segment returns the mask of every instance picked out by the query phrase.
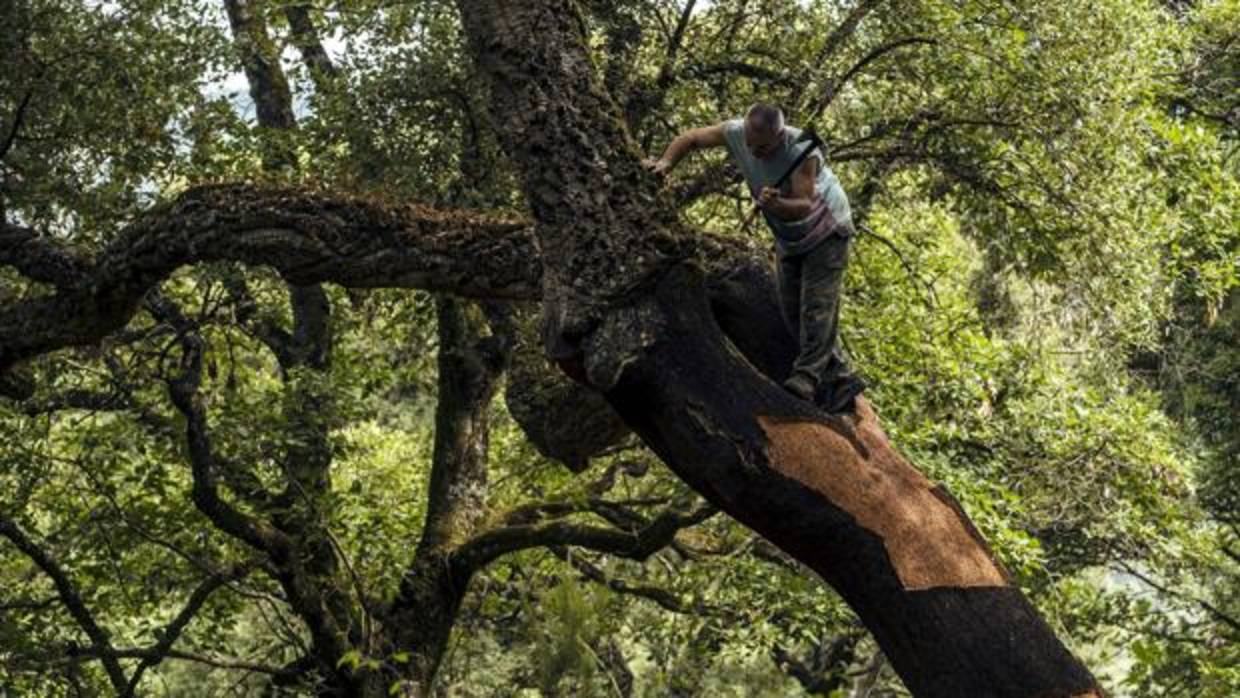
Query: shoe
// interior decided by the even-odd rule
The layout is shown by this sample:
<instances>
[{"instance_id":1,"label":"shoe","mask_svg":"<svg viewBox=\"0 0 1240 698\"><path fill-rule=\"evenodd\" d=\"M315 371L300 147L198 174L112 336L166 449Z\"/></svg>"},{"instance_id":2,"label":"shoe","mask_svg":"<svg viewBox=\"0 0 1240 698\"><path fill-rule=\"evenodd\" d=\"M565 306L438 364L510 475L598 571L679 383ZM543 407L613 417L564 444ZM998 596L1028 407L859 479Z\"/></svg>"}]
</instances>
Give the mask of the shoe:
<instances>
[{"instance_id":1,"label":"shoe","mask_svg":"<svg viewBox=\"0 0 1240 698\"><path fill-rule=\"evenodd\" d=\"M834 414L849 412L854 412L856 407L855 398L863 392L866 387L865 381L856 376L849 375L840 379L827 390L823 391L822 399L819 405L829 413Z\"/></svg>"},{"instance_id":2,"label":"shoe","mask_svg":"<svg viewBox=\"0 0 1240 698\"><path fill-rule=\"evenodd\" d=\"M795 373L783 382L783 387L790 393L800 399L808 402L812 402L815 393L814 386L809 378L799 373Z\"/></svg>"}]
</instances>

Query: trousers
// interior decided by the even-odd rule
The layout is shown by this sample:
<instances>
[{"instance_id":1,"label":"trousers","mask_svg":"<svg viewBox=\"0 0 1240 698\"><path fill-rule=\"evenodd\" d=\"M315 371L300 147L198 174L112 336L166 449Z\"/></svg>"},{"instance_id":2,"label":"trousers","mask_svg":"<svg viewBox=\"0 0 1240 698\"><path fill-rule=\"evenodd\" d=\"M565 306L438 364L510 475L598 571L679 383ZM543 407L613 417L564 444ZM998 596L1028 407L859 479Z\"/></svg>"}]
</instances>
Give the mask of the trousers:
<instances>
[{"instance_id":1,"label":"trousers","mask_svg":"<svg viewBox=\"0 0 1240 698\"><path fill-rule=\"evenodd\" d=\"M776 247L776 265L779 302L785 324L799 343L799 351L793 366L792 374L801 374L816 387L830 384L851 374L846 359L837 341L839 312L843 281L852 235L835 232L808 251L797 255L785 255Z\"/></svg>"}]
</instances>

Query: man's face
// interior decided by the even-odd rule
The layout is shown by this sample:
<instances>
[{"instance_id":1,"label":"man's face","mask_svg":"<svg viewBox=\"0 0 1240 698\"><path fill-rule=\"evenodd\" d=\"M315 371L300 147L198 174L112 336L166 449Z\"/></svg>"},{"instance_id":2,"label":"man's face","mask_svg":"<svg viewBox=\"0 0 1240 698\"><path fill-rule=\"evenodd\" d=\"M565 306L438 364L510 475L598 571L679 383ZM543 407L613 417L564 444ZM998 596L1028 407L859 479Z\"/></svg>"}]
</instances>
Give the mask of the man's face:
<instances>
[{"instance_id":1,"label":"man's face","mask_svg":"<svg viewBox=\"0 0 1240 698\"><path fill-rule=\"evenodd\" d=\"M760 159L766 159L776 152L781 139L781 132L756 128L751 124L747 123L745 129L745 138L747 147L753 156Z\"/></svg>"}]
</instances>

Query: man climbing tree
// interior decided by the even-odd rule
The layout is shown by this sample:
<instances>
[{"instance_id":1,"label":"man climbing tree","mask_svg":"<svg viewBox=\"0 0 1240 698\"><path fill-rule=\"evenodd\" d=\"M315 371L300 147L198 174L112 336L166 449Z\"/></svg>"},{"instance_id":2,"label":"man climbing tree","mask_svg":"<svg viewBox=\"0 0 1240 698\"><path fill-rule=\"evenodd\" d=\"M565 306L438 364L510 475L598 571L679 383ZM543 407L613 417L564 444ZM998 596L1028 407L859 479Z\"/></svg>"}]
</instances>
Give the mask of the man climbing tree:
<instances>
[{"instance_id":1,"label":"man climbing tree","mask_svg":"<svg viewBox=\"0 0 1240 698\"><path fill-rule=\"evenodd\" d=\"M737 165L775 238L779 304L790 333L799 340L799 351L791 374L782 385L800 399L815 402L830 412L854 411L856 398L866 385L850 371L837 342L840 295L853 229L849 202L837 177L825 163L816 143L802 138L802 130L785 124L782 111L772 104L754 103L744 117L686 131L674 138L660 158L643 162L653 173L666 174L691 150L725 145L732 161Z\"/></svg>"}]
</instances>

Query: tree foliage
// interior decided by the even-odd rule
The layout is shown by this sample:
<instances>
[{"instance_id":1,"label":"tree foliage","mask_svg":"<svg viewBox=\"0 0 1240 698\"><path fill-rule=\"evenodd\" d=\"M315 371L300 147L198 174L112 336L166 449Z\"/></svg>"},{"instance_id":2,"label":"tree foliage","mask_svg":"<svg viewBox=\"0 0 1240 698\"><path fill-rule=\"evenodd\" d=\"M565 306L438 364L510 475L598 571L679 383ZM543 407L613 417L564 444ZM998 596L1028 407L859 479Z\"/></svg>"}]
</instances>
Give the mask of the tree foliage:
<instances>
[{"instance_id":1,"label":"tree foliage","mask_svg":"<svg viewBox=\"0 0 1240 698\"><path fill-rule=\"evenodd\" d=\"M705 506L632 437L617 439L585 469L558 461L526 421L522 400L549 405L566 384L541 354L529 299L472 302L392 283L306 284L222 256L175 270L100 340L32 357L0 381L0 691L36 695L124 693L140 695L320 695L343 686L428 687L442 695L905 695L876 645L841 601L778 549ZM785 104L794 123L816 123L863 226L847 277L842 336L894 441L956 495L1024 591L1116 696L1230 696L1240 692L1240 387L1240 163L1236 152L1240 6L1235 1L1066 3L965 0L813 2L578 2L598 74L640 144L654 152L682 129L733 117L758 98ZM151 214L204 184L246 181L336 225L354 204L387 213L412 200L454 211L410 213L420 226L458 221L506 234L529 216L453 4L441 2L238 3L256 15L270 43L241 39L221 2L17 0L0 8L0 308L44 297L58 285L23 262L47 241L90 262ZM718 154L697 154L667 183L684 220L735 245L766 248L766 231L742 229L748 199ZM242 63L258 55L287 75L296 129L260 124ZM605 404L586 398L556 417L588 439ZM205 500L195 436L209 441L219 503ZM440 623L445 636L400 633ZM430 592L459 581L458 596Z\"/></svg>"}]
</instances>

